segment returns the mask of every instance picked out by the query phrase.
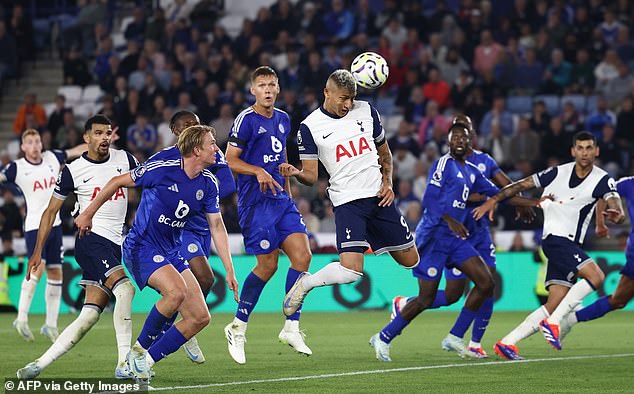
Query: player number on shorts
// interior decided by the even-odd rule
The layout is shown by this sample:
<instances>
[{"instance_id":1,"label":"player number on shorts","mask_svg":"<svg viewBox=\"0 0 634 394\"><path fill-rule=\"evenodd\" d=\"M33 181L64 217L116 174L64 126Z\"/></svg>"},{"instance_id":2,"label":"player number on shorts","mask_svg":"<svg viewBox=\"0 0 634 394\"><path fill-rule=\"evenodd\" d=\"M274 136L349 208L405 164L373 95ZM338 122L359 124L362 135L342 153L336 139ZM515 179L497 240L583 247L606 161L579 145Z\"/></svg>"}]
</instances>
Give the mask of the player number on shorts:
<instances>
[{"instance_id":1,"label":"player number on shorts","mask_svg":"<svg viewBox=\"0 0 634 394\"><path fill-rule=\"evenodd\" d=\"M410 230L406 221L404 217L402 215L400 218L400 222L403 227L405 227L406 230L409 235L410 231Z\"/></svg>"}]
</instances>

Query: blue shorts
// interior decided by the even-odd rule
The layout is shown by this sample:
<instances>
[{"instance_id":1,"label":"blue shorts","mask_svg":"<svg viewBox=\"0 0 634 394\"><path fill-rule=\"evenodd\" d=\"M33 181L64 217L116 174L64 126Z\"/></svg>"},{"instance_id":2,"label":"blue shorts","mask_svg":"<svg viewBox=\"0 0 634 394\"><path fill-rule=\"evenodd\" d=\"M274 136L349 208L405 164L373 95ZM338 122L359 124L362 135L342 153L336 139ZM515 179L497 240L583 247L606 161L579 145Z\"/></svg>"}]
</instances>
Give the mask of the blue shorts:
<instances>
[{"instance_id":1,"label":"blue shorts","mask_svg":"<svg viewBox=\"0 0 634 394\"><path fill-rule=\"evenodd\" d=\"M126 267L131 274L139 289L143 289L147 284L148 280L155 271L164 266L170 264L174 266L179 273L189 268L188 262L181 256L177 250L166 252L147 244L141 244L129 241L129 237L124 241L123 248L123 260Z\"/></svg>"},{"instance_id":2,"label":"blue shorts","mask_svg":"<svg viewBox=\"0 0 634 394\"><path fill-rule=\"evenodd\" d=\"M634 245L630 245L629 238L628 240L626 250L626 262L624 266L621 271L621 274L626 276L634 280Z\"/></svg>"},{"instance_id":3,"label":"blue shorts","mask_svg":"<svg viewBox=\"0 0 634 394\"><path fill-rule=\"evenodd\" d=\"M63 254L64 254L62 238L63 236L61 226L54 226L51 230L49 235L45 243L42 253L42 257L47 267L56 266L61 266L63 263ZM34 250L37 240L37 236L38 230L32 230L24 233L27 250L27 258L30 258Z\"/></svg>"},{"instance_id":4,"label":"blue shorts","mask_svg":"<svg viewBox=\"0 0 634 394\"><path fill-rule=\"evenodd\" d=\"M209 231L205 236L195 232L191 232L184 230L181 237L181 243L178 249L179 253L185 260L189 261L193 258L200 256L202 256L206 259L210 255L211 249L211 235Z\"/></svg>"},{"instance_id":5,"label":"blue shorts","mask_svg":"<svg viewBox=\"0 0 634 394\"><path fill-rule=\"evenodd\" d=\"M122 255L121 250L121 246L113 242L106 238L92 232L85 235L81 238L76 237L75 244L75 256L77 262L83 270L83 274L82 279L78 282L80 286L92 285L103 289L106 293L111 294L110 290L103 286L106 280L113 272L123 269L121 262Z\"/></svg>"},{"instance_id":6,"label":"blue shorts","mask_svg":"<svg viewBox=\"0 0 634 394\"><path fill-rule=\"evenodd\" d=\"M414 239L405 220L393 203L386 207L379 207L380 198L374 197L351 201L334 208L336 231L337 247L338 253L349 252L355 252L364 253L370 246L374 253L378 255L386 252L402 250L414 245Z\"/></svg>"},{"instance_id":7,"label":"blue shorts","mask_svg":"<svg viewBox=\"0 0 634 394\"><path fill-rule=\"evenodd\" d=\"M275 199L263 198L260 203L244 207L239 207L238 211L239 217L239 224L242 230L244 241L245 249L248 254L258 255L267 254L279 249L286 238L293 233L307 233L306 227L302 217L291 199Z\"/></svg>"},{"instance_id":8,"label":"blue shorts","mask_svg":"<svg viewBox=\"0 0 634 394\"><path fill-rule=\"evenodd\" d=\"M472 234L467 240L475 249L482 258L489 268L496 268L496 251L495 246L492 240L490 232L488 228L484 229L478 229L476 233ZM451 269L449 268L445 268L445 276L446 280L459 280L467 278L466 275L456 268Z\"/></svg>"},{"instance_id":9,"label":"blue shorts","mask_svg":"<svg viewBox=\"0 0 634 394\"><path fill-rule=\"evenodd\" d=\"M548 259L546 278L545 284L546 288L553 284L562 285L570 288L576 281L576 274L582 267L594 261L582 250L580 245L566 238L552 235L542 240L542 248L545 255Z\"/></svg>"},{"instance_id":10,"label":"blue shorts","mask_svg":"<svg viewBox=\"0 0 634 394\"><path fill-rule=\"evenodd\" d=\"M418 278L426 280L440 280L444 269L447 268L451 269L455 268L459 269L462 264L469 259L479 255L471 243L454 236L431 237L425 242L419 245L418 249L420 257L420 263L412 271L413 275Z\"/></svg>"}]
</instances>

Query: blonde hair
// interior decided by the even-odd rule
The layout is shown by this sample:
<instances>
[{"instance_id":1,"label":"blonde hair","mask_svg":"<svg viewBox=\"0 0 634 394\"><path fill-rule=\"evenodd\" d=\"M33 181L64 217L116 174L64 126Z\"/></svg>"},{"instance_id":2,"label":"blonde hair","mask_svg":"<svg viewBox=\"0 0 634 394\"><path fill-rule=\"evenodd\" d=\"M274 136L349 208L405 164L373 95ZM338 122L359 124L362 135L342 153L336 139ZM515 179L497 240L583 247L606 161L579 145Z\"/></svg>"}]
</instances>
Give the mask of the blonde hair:
<instances>
[{"instance_id":1,"label":"blonde hair","mask_svg":"<svg viewBox=\"0 0 634 394\"><path fill-rule=\"evenodd\" d=\"M204 141L204 136L210 132L215 139L216 133L214 127L203 125L193 125L183 130L178 138L177 146L183 157L187 157L191 156L195 147L202 149Z\"/></svg>"},{"instance_id":2,"label":"blonde hair","mask_svg":"<svg viewBox=\"0 0 634 394\"><path fill-rule=\"evenodd\" d=\"M21 138L21 142L24 143L27 136L37 136L39 137L40 135L38 131L34 129L27 129L22 133Z\"/></svg>"}]
</instances>

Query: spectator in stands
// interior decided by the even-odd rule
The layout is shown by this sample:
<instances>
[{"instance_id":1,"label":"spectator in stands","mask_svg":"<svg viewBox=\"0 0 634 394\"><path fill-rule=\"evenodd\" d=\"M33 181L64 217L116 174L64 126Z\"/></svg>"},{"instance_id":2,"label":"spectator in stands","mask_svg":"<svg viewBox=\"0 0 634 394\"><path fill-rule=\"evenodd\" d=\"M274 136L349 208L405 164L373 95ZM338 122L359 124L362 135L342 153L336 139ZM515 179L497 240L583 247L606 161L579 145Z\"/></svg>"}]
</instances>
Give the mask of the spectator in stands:
<instances>
[{"instance_id":1,"label":"spectator in stands","mask_svg":"<svg viewBox=\"0 0 634 394\"><path fill-rule=\"evenodd\" d=\"M565 162L569 160L570 156L569 148L571 144L573 134L566 132L563 126L564 124L561 117L553 117L550 122L550 127L542 137L541 146L541 152L540 156L544 159L550 159L555 158L560 162Z\"/></svg>"},{"instance_id":2,"label":"spectator in stands","mask_svg":"<svg viewBox=\"0 0 634 394\"><path fill-rule=\"evenodd\" d=\"M421 121L418 130L418 141L420 146L424 146L432 139L433 131L436 126L446 130L449 125L447 118L440 114L438 105L435 101L431 100L426 103L426 110L425 117Z\"/></svg>"},{"instance_id":3,"label":"spectator in stands","mask_svg":"<svg viewBox=\"0 0 634 394\"><path fill-rule=\"evenodd\" d=\"M223 145L223 146L227 143L232 126L235 119L232 112L232 108L231 104L227 103L220 106L219 117L211 121L209 125L215 128L217 134L216 139L218 145Z\"/></svg>"},{"instance_id":4,"label":"spectator in stands","mask_svg":"<svg viewBox=\"0 0 634 394\"><path fill-rule=\"evenodd\" d=\"M512 161L512 157L510 153L510 138L503 134L501 127L499 123L491 123L491 133L480 138L482 149L489 153L496 161L499 165L503 166L507 165Z\"/></svg>"},{"instance_id":5,"label":"spectator in stands","mask_svg":"<svg viewBox=\"0 0 634 394\"><path fill-rule=\"evenodd\" d=\"M440 70L434 68L429 71L427 81L422 88L424 97L429 101L435 101L442 111L450 105L450 87L445 81L440 78Z\"/></svg>"},{"instance_id":6,"label":"spectator in stands","mask_svg":"<svg viewBox=\"0 0 634 394\"><path fill-rule=\"evenodd\" d=\"M422 212L422 207L420 201L414 201L408 203L405 208L404 217L407 224L410 229L415 229L417 225L420 220Z\"/></svg>"},{"instance_id":7,"label":"spectator in stands","mask_svg":"<svg viewBox=\"0 0 634 394\"><path fill-rule=\"evenodd\" d=\"M70 145L70 135L77 132L81 129L81 125L77 121L72 110L64 111L63 118L63 123L58 129L53 142L55 147L61 149L68 149L73 147L76 145Z\"/></svg>"},{"instance_id":8,"label":"spectator in stands","mask_svg":"<svg viewBox=\"0 0 634 394\"><path fill-rule=\"evenodd\" d=\"M631 132L634 130L634 104L631 96L625 98L621 104L621 109L617 117L616 132L617 139L625 151L628 152L634 147L634 133Z\"/></svg>"},{"instance_id":9,"label":"spectator in stands","mask_svg":"<svg viewBox=\"0 0 634 394\"><path fill-rule=\"evenodd\" d=\"M490 134L492 122L500 125L503 135L510 136L513 132L513 122L511 113L506 110L506 105L504 97L500 96L494 97L492 108L485 115L477 131L483 136Z\"/></svg>"},{"instance_id":10,"label":"spectator in stands","mask_svg":"<svg viewBox=\"0 0 634 394\"><path fill-rule=\"evenodd\" d=\"M616 117L614 113L608 109L608 103L605 98L601 96L597 98L597 106L596 110L589 115L586 120L586 130L593 133L599 141L601 138L603 127L607 124L616 125Z\"/></svg>"},{"instance_id":11,"label":"spectator in stands","mask_svg":"<svg viewBox=\"0 0 634 394\"><path fill-rule=\"evenodd\" d=\"M400 179L398 183L398 188L394 202L395 205L404 216L408 205L413 202L421 204L420 203L421 200L416 197L413 192L412 187L412 180L406 179Z\"/></svg>"},{"instance_id":12,"label":"spectator in stands","mask_svg":"<svg viewBox=\"0 0 634 394\"><path fill-rule=\"evenodd\" d=\"M163 121L163 113L166 107L168 109L164 96L158 94L152 101L152 105L146 110L141 110L146 112L149 118L149 122L155 126L155 127ZM143 102L143 99L139 100Z\"/></svg>"},{"instance_id":13,"label":"spectator in stands","mask_svg":"<svg viewBox=\"0 0 634 394\"><path fill-rule=\"evenodd\" d=\"M599 159L601 163L601 167L613 178L617 180L622 168L628 168L624 164L622 151L616 138L614 124L607 123L603 126L602 133L602 137L599 141L598 146L600 149L600 154Z\"/></svg>"},{"instance_id":14,"label":"spectator in stands","mask_svg":"<svg viewBox=\"0 0 634 394\"><path fill-rule=\"evenodd\" d=\"M308 58L308 66L305 70L303 79L305 82L305 86L310 88L316 92L323 92L323 81L327 79L329 74L326 69L323 65L321 55L318 51L315 50L309 53Z\"/></svg>"},{"instance_id":15,"label":"spectator in stands","mask_svg":"<svg viewBox=\"0 0 634 394\"><path fill-rule=\"evenodd\" d=\"M429 43L426 49L429 53L431 57L432 62L437 65L440 65L446 58L448 50L446 46L442 42L440 34L436 33L431 33L429 37Z\"/></svg>"},{"instance_id":16,"label":"spectator in stands","mask_svg":"<svg viewBox=\"0 0 634 394\"><path fill-rule=\"evenodd\" d=\"M615 50L609 49L611 50L607 50L603 59L595 68L594 73L596 80L595 89L599 90L600 89L607 85L610 80L618 77L618 65L620 61L617 54Z\"/></svg>"},{"instance_id":17,"label":"spectator in stands","mask_svg":"<svg viewBox=\"0 0 634 394\"><path fill-rule=\"evenodd\" d=\"M287 52L287 66L279 73L280 77L280 86L283 86L285 91L289 89L296 91L300 91L304 84L304 76L299 62L300 58L299 52L293 48Z\"/></svg>"},{"instance_id":18,"label":"spectator in stands","mask_svg":"<svg viewBox=\"0 0 634 394\"><path fill-rule=\"evenodd\" d=\"M166 19L169 22L175 22L181 19L188 20L193 7L193 3L185 0L175 0L172 2L170 2L165 11Z\"/></svg>"},{"instance_id":19,"label":"spectator in stands","mask_svg":"<svg viewBox=\"0 0 634 394\"><path fill-rule=\"evenodd\" d=\"M603 15L603 21L598 27L602 33L603 39L606 45L611 46L617 41L618 33L622 26L620 22L616 20L614 12L610 9L607 9Z\"/></svg>"},{"instance_id":20,"label":"spectator in stands","mask_svg":"<svg viewBox=\"0 0 634 394\"><path fill-rule=\"evenodd\" d=\"M420 40L419 34L417 28L409 28L407 32L407 37L401 48L401 53L402 57L405 61L408 66L412 66L416 61L419 57L421 51L425 50L423 45ZM448 83L452 83L449 80Z\"/></svg>"},{"instance_id":21,"label":"spectator in stands","mask_svg":"<svg viewBox=\"0 0 634 394\"><path fill-rule=\"evenodd\" d=\"M571 31L577 38L579 42L583 43L587 43L591 41L594 28L593 24L589 17L589 13L587 7L581 3L575 10L575 15L573 24L571 26Z\"/></svg>"},{"instance_id":22,"label":"spectator in stands","mask_svg":"<svg viewBox=\"0 0 634 394\"><path fill-rule=\"evenodd\" d=\"M620 62L617 67L618 72L618 76L608 81L606 85L601 85L596 91L596 93L605 97L608 102L608 105L613 108L619 105L623 99L630 94L634 82L634 78L631 73L628 65L622 62Z\"/></svg>"},{"instance_id":23,"label":"spectator in stands","mask_svg":"<svg viewBox=\"0 0 634 394\"><path fill-rule=\"evenodd\" d=\"M563 125L563 132L572 135L577 132L582 130L583 124L581 116L571 101L565 101L560 115L559 116L560 120ZM551 130L552 128L552 122L551 124Z\"/></svg>"},{"instance_id":24,"label":"spectator in stands","mask_svg":"<svg viewBox=\"0 0 634 394\"><path fill-rule=\"evenodd\" d=\"M615 44L615 49L620 60L628 65L631 69L634 64L634 45L630 38L630 29L624 26L619 30L617 41Z\"/></svg>"},{"instance_id":25,"label":"spectator in stands","mask_svg":"<svg viewBox=\"0 0 634 394\"><path fill-rule=\"evenodd\" d=\"M550 122L550 116L547 111L546 104L541 100L537 100L533 104L532 112L530 122L530 128L535 131L539 134L542 135L548 130Z\"/></svg>"},{"instance_id":26,"label":"spectator in stands","mask_svg":"<svg viewBox=\"0 0 634 394\"><path fill-rule=\"evenodd\" d=\"M17 52L17 48L15 40L12 36L7 33L6 29L6 25L4 21L0 20L0 83L9 77L13 77L18 73Z\"/></svg>"},{"instance_id":27,"label":"spectator in stands","mask_svg":"<svg viewBox=\"0 0 634 394\"><path fill-rule=\"evenodd\" d=\"M539 134L530 128L530 120L526 117L521 117L516 132L511 138L510 151L510 156L513 161L518 160L524 160L529 161L532 163L536 161L539 157L540 138Z\"/></svg>"},{"instance_id":28,"label":"spectator in stands","mask_svg":"<svg viewBox=\"0 0 634 394\"><path fill-rule=\"evenodd\" d=\"M115 55L113 48L112 40L109 36L99 41L99 43L95 60L95 64L93 70L96 75L99 80L109 73L109 58Z\"/></svg>"},{"instance_id":29,"label":"spectator in stands","mask_svg":"<svg viewBox=\"0 0 634 394\"><path fill-rule=\"evenodd\" d=\"M332 203L328 198L324 202L324 214L319 223L319 228L320 232L325 233L335 233L336 231L334 211Z\"/></svg>"},{"instance_id":30,"label":"spectator in stands","mask_svg":"<svg viewBox=\"0 0 634 394\"><path fill-rule=\"evenodd\" d=\"M532 95L536 93L542 82L542 78L544 74L544 67L542 63L537 60L535 50L532 48L527 48L525 52L525 59L518 64L515 70L515 89L517 89L517 93L523 95Z\"/></svg>"},{"instance_id":31,"label":"spectator in stands","mask_svg":"<svg viewBox=\"0 0 634 394\"><path fill-rule=\"evenodd\" d=\"M520 231L516 231L514 235L512 240L511 245L508 251L511 252L522 252L531 251L525 246L522 235Z\"/></svg>"},{"instance_id":32,"label":"spectator in stands","mask_svg":"<svg viewBox=\"0 0 634 394\"><path fill-rule=\"evenodd\" d=\"M62 49L67 49L73 46L81 47L83 56L94 56L94 51L97 41L95 40L94 27L98 24L106 21L107 15L106 3L98 0L78 0L77 4L79 11L76 22L65 29L62 33Z\"/></svg>"},{"instance_id":33,"label":"spectator in stands","mask_svg":"<svg viewBox=\"0 0 634 394\"><path fill-rule=\"evenodd\" d=\"M13 126L14 133L18 136L26 129L26 118L28 114L33 114L37 123L36 128L40 129L46 126L47 122L46 114L44 109L37 101L37 97L35 93L27 93L25 96L24 103L18 109Z\"/></svg>"},{"instance_id":34,"label":"spectator in stands","mask_svg":"<svg viewBox=\"0 0 634 394\"><path fill-rule=\"evenodd\" d=\"M425 161L419 160L416 165L415 172L415 177L412 183L412 191L416 197L418 201L422 201L424 194L426 189L428 172L428 168Z\"/></svg>"},{"instance_id":35,"label":"spectator in stands","mask_svg":"<svg viewBox=\"0 0 634 394\"><path fill-rule=\"evenodd\" d=\"M389 139L388 143L390 147L396 146L397 144L400 145L407 146L410 153L411 153L417 158L420 154L420 147L414 135L415 130L415 126L403 119L399 124L399 126L396 135Z\"/></svg>"},{"instance_id":36,"label":"spectator in stands","mask_svg":"<svg viewBox=\"0 0 634 394\"><path fill-rule=\"evenodd\" d=\"M121 62L119 56L113 55L109 60L109 72L105 75L98 79L99 87L105 92L114 96L118 95L117 94L117 88L116 84L117 78L121 77L125 82L127 87L127 77L123 75L120 69L120 64Z\"/></svg>"},{"instance_id":37,"label":"spectator in stands","mask_svg":"<svg viewBox=\"0 0 634 394\"><path fill-rule=\"evenodd\" d=\"M166 23L165 12L163 8L159 7L155 7L153 11L152 17L147 21L146 25L146 29L144 35L146 40L152 40L156 42L163 42L165 35L165 27Z\"/></svg>"},{"instance_id":38,"label":"spectator in stands","mask_svg":"<svg viewBox=\"0 0 634 394\"><path fill-rule=\"evenodd\" d=\"M13 249L13 239L22 236L23 222L23 217L21 214L21 210L15 200L15 196L14 191L7 187L2 188L2 196L3 202L0 206L0 237L2 240L3 252L4 256L10 256L14 254Z\"/></svg>"},{"instance_id":39,"label":"spectator in stands","mask_svg":"<svg viewBox=\"0 0 634 394\"><path fill-rule=\"evenodd\" d=\"M402 144L398 143L393 146L389 146L393 153L394 176L398 179L412 181L415 176L415 169L417 161L417 158L410 152L408 144Z\"/></svg>"},{"instance_id":40,"label":"spectator in stands","mask_svg":"<svg viewBox=\"0 0 634 394\"><path fill-rule=\"evenodd\" d=\"M556 46L559 46L563 44L564 38L567 32L567 28L562 22L558 13L552 12L547 15L547 23L545 27L545 32L548 38L549 42Z\"/></svg>"},{"instance_id":41,"label":"spectator in stands","mask_svg":"<svg viewBox=\"0 0 634 394\"><path fill-rule=\"evenodd\" d=\"M28 60L35 60L35 45L32 21L32 17L26 17L24 13L24 7L20 4L14 4L12 11L11 17L7 19L8 23L7 28L9 34L12 35L15 40L17 47L17 51L18 61L21 63Z\"/></svg>"},{"instance_id":42,"label":"spectator in stands","mask_svg":"<svg viewBox=\"0 0 634 394\"><path fill-rule=\"evenodd\" d=\"M483 76L487 71L492 71L499 56L499 53L504 50L502 46L493 40L492 35L490 30L486 29L481 32L480 46L479 44L475 50L474 61L473 66L476 72Z\"/></svg>"},{"instance_id":43,"label":"spectator in stands","mask_svg":"<svg viewBox=\"0 0 634 394\"><path fill-rule=\"evenodd\" d=\"M473 118L480 120L486 111L486 107L484 107L482 113L476 117L472 112L466 111L467 100L470 96L470 94L474 87L473 78L468 70L462 70L460 73L454 82L453 82L450 94L452 104L455 108L464 112L469 112Z\"/></svg>"},{"instance_id":44,"label":"spectator in stands","mask_svg":"<svg viewBox=\"0 0 634 394\"><path fill-rule=\"evenodd\" d=\"M127 133L128 149L135 154L140 153L143 157L147 158L155 152L158 145L158 134L154 126L149 123L146 115L142 113L137 113L135 123L131 125L127 128Z\"/></svg>"},{"instance_id":45,"label":"spectator in stands","mask_svg":"<svg viewBox=\"0 0 634 394\"><path fill-rule=\"evenodd\" d=\"M124 33L124 37L128 40L143 40L146 30L146 19L144 14L143 7L138 6L133 9L132 15L133 19L126 27Z\"/></svg>"},{"instance_id":46,"label":"spectator in stands","mask_svg":"<svg viewBox=\"0 0 634 394\"><path fill-rule=\"evenodd\" d=\"M47 129L51 134L51 138L55 141L57 133L59 129L64 123L64 114L69 111L73 111L71 109L66 107L66 101L64 95L58 94L54 100L55 106L53 110L48 119Z\"/></svg>"},{"instance_id":47,"label":"spectator in stands","mask_svg":"<svg viewBox=\"0 0 634 394\"><path fill-rule=\"evenodd\" d=\"M63 67L63 75L64 83L68 85L78 85L84 87L91 82L92 78L85 59L81 55L79 51L75 47L71 47L64 60Z\"/></svg>"},{"instance_id":48,"label":"spectator in stands","mask_svg":"<svg viewBox=\"0 0 634 394\"><path fill-rule=\"evenodd\" d=\"M176 136L172 132L169 126L171 118L173 114L173 110L169 107L165 107L162 112L162 121L157 125L158 143L158 148L163 148L171 146L176 144Z\"/></svg>"},{"instance_id":49,"label":"spectator in stands","mask_svg":"<svg viewBox=\"0 0 634 394\"><path fill-rule=\"evenodd\" d=\"M595 66L592 62L588 50L584 48L579 48L576 55L576 61L573 65L571 78L572 78L570 90L572 93L589 94L595 86L595 76L594 72Z\"/></svg>"},{"instance_id":50,"label":"spectator in stands","mask_svg":"<svg viewBox=\"0 0 634 394\"><path fill-rule=\"evenodd\" d=\"M554 48L551 54L551 62L546 67L542 89L543 93L550 94L555 94L559 95L563 93L566 88L570 85L571 81L572 65L564 60L562 49Z\"/></svg>"},{"instance_id":51,"label":"spectator in stands","mask_svg":"<svg viewBox=\"0 0 634 394\"><path fill-rule=\"evenodd\" d=\"M446 56L439 63L439 67L441 71L441 76L444 81L450 86L454 84L457 80L462 72L469 72L469 67L465 61L460 55L456 47L453 46L448 49Z\"/></svg>"}]
</instances>

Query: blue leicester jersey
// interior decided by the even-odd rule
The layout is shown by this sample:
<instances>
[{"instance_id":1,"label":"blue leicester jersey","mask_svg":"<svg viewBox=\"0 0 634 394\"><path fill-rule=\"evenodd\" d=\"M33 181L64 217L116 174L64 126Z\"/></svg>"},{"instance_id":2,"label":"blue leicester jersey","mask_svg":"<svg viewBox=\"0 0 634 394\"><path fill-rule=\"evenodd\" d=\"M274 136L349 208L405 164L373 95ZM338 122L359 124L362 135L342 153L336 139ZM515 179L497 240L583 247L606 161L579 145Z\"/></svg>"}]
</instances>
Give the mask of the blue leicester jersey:
<instances>
[{"instance_id":1,"label":"blue leicester jersey","mask_svg":"<svg viewBox=\"0 0 634 394\"><path fill-rule=\"evenodd\" d=\"M634 177L626 177L618 180L616 186L618 192L620 196L625 198L628 212L630 216L634 215ZM628 245L634 245L634 232L630 230ZM633 220L631 224L634 224Z\"/></svg>"},{"instance_id":2,"label":"blue leicester jersey","mask_svg":"<svg viewBox=\"0 0 634 394\"><path fill-rule=\"evenodd\" d=\"M179 243L182 232L190 220L201 212L206 213L216 213L220 211L217 179L209 170L205 169L195 179L190 179L182 168L182 158L171 160L149 160L129 173L136 185L144 188L139 206L136 213L134 223L126 241L141 244L148 244L160 251L169 252Z\"/></svg>"},{"instance_id":3,"label":"blue leicester jersey","mask_svg":"<svg viewBox=\"0 0 634 394\"><path fill-rule=\"evenodd\" d=\"M215 175L218 180L219 196L221 199L227 197L236 191L235 181L232 173L222 152L218 151L216 154L216 163L206 168ZM206 216L203 212L199 212L187 222L184 230L204 235L209 234L209 227ZM181 156L180 152L176 146L172 146L164 149L151 156L149 160L163 160L163 161L179 159Z\"/></svg>"},{"instance_id":4,"label":"blue leicester jersey","mask_svg":"<svg viewBox=\"0 0 634 394\"><path fill-rule=\"evenodd\" d=\"M472 154L464 158L469 162L476 166L486 179L492 180L495 175L501 171L496 161L488 154L477 150L473 150ZM468 229L470 233L474 233L479 230L484 229L488 230L489 219L486 215L476 222L472 215L467 215L464 225ZM470 210L482 204L482 202L475 203L470 201L467 206Z\"/></svg>"},{"instance_id":5,"label":"blue leicester jersey","mask_svg":"<svg viewBox=\"0 0 634 394\"><path fill-rule=\"evenodd\" d=\"M249 164L263 168L283 187L286 180L280 175L278 166L286 161L285 150L287 136L290 130L290 116L285 112L274 107L273 117L268 118L255 112L251 106L241 112L235 120L231 130L229 144L242 149L240 159ZM238 174L238 203L242 206L248 206L253 205L260 201L263 197L277 199L289 199L288 193L278 191L276 196L268 189L262 193L256 176L242 174Z\"/></svg>"},{"instance_id":6,"label":"blue leicester jersey","mask_svg":"<svg viewBox=\"0 0 634 394\"><path fill-rule=\"evenodd\" d=\"M423 240L433 234L435 236L444 234L454 236L446 223L441 217L446 214L463 224L467 216L471 214L471 210L467 208L467 200L470 193L478 193L493 196L500 190L486 178L477 167L468 161L462 164L446 154L435 162L430 170L427 187L422 202L424 211L416 230L417 242L426 242Z\"/></svg>"}]
</instances>

